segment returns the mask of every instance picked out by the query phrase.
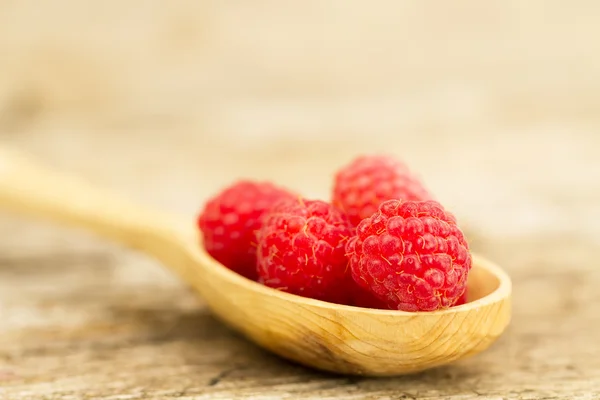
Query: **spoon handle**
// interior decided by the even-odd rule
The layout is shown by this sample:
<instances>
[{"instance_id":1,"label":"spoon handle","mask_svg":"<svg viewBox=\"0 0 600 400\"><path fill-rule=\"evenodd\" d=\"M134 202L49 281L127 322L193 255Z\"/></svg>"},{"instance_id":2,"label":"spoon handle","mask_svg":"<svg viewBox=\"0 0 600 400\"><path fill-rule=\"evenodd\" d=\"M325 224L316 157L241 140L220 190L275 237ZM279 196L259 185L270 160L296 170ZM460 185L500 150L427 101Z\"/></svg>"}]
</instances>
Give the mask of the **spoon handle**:
<instances>
[{"instance_id":1,"label":"spoon handle","mask_svg":"<svg viewBox=\"0 0 600 400\"><path fill-rule=\"evenodd\" d=\"M107 192L69 176L47 170L16 151L0 147L0 209L3 209L49 220L57 223L86 229L121 244L144 252L161 259L171 257L164 252L173 249L187 231L178 226L173 218L138 206ZM194 233L191 228L188 233Z\"/></svg>"}]
</instances>

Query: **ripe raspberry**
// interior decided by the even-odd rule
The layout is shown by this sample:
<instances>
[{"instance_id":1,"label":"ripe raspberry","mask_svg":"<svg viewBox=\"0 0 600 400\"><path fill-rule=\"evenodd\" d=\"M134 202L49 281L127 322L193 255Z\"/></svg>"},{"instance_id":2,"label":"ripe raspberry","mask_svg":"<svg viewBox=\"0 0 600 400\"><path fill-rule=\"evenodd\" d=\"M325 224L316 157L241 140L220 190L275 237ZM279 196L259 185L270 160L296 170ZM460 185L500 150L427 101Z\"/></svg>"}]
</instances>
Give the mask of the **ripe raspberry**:
<instances>
[{"instance_id":1,"label":"ripe raspberry","mask_svg":"<svg viewBox=\"0 0 600 400\"><path fill-rule=\"evenodd\" d=\"M381 156L362 156L357 158L336 173L333 191L333 204L345 212L354 226L358 225L361 220L372 215L377 209L380 203L386 200L396 199L405 200L429 200L433 198L416 177L412 175L407 166L391 156L379 155Z\"/></svg>"},{"instance_id":2,"label":"ripe raspberry","mask_svg":"<svg viewBox=\"0 0 600 400\"><path fill-rule=\"evenodd\" d=\"M375 296L372 292L365 289L357 284L358 283L353 282L356 286L353 291L352 297L349 305L352 305L358 307L376 309L388 309L387 304Z\"/></svg>"},{"instance_id":3,"label":"ripe raspberry","mask_svg":"<svg viewBox=\"0 0 600 400\"><path fill-rule=\"evenodd\" d=\"M457 306L462 305L467 303L468 290L468 286L463 293L454 305Z\"/></svg>"},{"instance_id":4,"label":"ripe raspberry","mask_svg":"<svg viewBox=\"0 0 600 400\"><path fill-rule=\"evenodd\" d=\"M348 241L346 249L349 257L352 277L360 286L369 291L386 304L387 308L408 311L431 311L454 306L464 292L472 260L468 245L452 214L444 210L440 204L434 201L408 201L390 200L382 203L376 213L362 221L356 229L357 234Z\"/></svg>"},{"instance_id":5,"label":"ripe raspberry","mask_svg":"<svg viewBox=\"0 0 600 400\"><path fill-rule=\"evenodd\" d=\"M201 231L205 248L212 257L234 271L250 279L257 279L256 264L256 232L260 227L265 213L277 202L287 198L294 198L293 194L284 189L267 182L256 182L245 180L241 180L228 187L212 198L208 200L197 220L197 224Z\"/></svg>"},{"instance_id":6,"label":"ripe raspberry","mask_svg":"<svg viewBox=\"0 0 600 400\"><path fill-rule=\"evenodd\" d=\"M351 234L351 228L344 214L328 203L317 200L297 200L280 203L266 218L258 235L258 248L257 252L259 281L268 286L298 295L331 302L345 302L350 294L348 284L353 283L347 271L348 261L345 255L345 244Z\"/></svg>"}]
</instances>

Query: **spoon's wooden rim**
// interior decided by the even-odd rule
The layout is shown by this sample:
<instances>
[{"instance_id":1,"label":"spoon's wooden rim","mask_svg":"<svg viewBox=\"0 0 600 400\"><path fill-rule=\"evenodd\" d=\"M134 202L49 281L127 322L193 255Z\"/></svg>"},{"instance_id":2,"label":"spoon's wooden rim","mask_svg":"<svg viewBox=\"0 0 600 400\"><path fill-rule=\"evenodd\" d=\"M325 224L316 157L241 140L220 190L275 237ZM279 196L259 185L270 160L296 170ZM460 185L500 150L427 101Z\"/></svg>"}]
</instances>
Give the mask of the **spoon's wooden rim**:
<instances>
[{"instance_id":1,"label":"spoon's wooden rim","mask_svg":"<svg viewBox=\"0 0 600 400\"><path fill-rule=\"evenodd\" d=\"M266 296L276 297L281 300L318 308L356 313L363 313L394 316L432 316L465 312L502 301L511 295L512 283L508 274L497 265L484 257L476 254L472 254L473 265L488 271L498 279L499 285L494 291L486 296L465 304L438 311L428 312L410 312L395 310L385 310L343 305L309 298L277 290L248 279L227 268L215 260L199 246L195 245L194 249L197 255L200 255L203 264L209 264L211 269L226 279L234 281Z\"/></svg>"}]
</instances>

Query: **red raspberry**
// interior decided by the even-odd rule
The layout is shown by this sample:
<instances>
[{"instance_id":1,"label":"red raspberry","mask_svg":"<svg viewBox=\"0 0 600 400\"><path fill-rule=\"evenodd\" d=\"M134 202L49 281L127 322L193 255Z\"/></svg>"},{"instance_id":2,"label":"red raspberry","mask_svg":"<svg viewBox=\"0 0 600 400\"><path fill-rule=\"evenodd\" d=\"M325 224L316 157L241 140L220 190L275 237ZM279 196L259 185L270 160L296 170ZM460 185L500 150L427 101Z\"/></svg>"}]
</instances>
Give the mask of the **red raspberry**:
<instances>
[{"instance_id":1,"label":"red raspberry","mask_svg":"<svg viewBox=\"0 0 600 400\"><path fill-rule=\"evenodd\" d=\"M358 307L376 309L386 309L388 308L385 302L382 301L378 298L370 291L366 290L362 287L359 286L354 288L353 293L350 304L351 305Z\"/></svg>"},{"instance_id":2,"label":"red raspberry","mask_svg":"<svg viewBox=\"0 0 600 400\"><path fill-rule=\"evenodd\" d=\"M266 218L258 235L258 249L257 253L259 281L268 286L298 295L331 302L345 302L349 293L349 284L353 283L347 271L348 261L345 255L345 243L352 233L350 224L344 214L328 203L317 200L300 200L280 203Z\"/></svg>"},{"instance_id":3,"label":"red raspberry","mask_svg":"<svg viewBox=\"0 0 600 400\"><path fill-rule=\"evenodd\" d=\"M260 227L265 213L282 199L292 198L295 196L286 190L267 182L255 182L243 180L237 182L226 188L214 197L208 200L197 220L198 225L201 231L205 248L210 255L225 266L246 277L253 280L257 279L256 264L256 232Z\"/></svg>"},{"instance_id":4,"label":"red raspberry","mask_svg":"<svg viewBox=\"0 0 600 400\"><path fill-rule=\"evenodd\" d=\"M452 214L446 211L438 202L432 201L415 202L409 201L390 200L382 203L376 213L362 221L356 229L357 234L348 241L347 249L352 277L360 286L369 291L386 304L387 308L408 311L431 311L454 306L464 292L472 260L468 245Z\"/></svg>"},{"instance_id":5,"label":"red raspberry","mask_svg":"<svg viewBox=\"0 0 600 400\"><path fill-rule=\"evenodd\" d=\"M380 203L386 200L396 199L405 200L429 200L433 198L424 187L416 176L412 175L407 166L391 156L382 155L378 156L362 156L357 158L336 173L333 191L333 204L345 212L354 226L358 225L361 220L372 215L377 209Z\"/></svg>"},{"instance_id":6,"label":"red raspberry","mask_svg":"<svg viewBox=\"0 0 600 400\"><path fill-rule=\"evenodd\" d=\"M462 305L467 303L468 297L467 299L468 293L468 287L467 287L461 296L454 305L457 306Z\"/></svg>"}]
</instances>

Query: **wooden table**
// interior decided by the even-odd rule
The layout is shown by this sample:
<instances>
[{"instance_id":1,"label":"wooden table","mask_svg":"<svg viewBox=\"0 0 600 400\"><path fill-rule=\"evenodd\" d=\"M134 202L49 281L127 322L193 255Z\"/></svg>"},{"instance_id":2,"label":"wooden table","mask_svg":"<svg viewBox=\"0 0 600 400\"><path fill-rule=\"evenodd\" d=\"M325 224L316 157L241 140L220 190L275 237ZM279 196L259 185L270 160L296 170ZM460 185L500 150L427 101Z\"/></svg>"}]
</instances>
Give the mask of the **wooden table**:
<instances>
[{"instance_id":1,"label":"wooden table","mask_svg":"<svg viewBox=\"0 0 600 400\"><path fill-rule=\"evenodd\" d=\"M360 152L392 152L409 162L464 226L474 249L505 267L514 283L514 318L506 334L486 352L468 360L413 376L373 379L329 375L295 365L262 351L214 319L199 298L156 262L84 233L4 213L0 218L0 399L300 399L600 399L600 270L597 255L600 250L600 78L598 3L524 2L494 7L471 0L452 7L384 2L378 10L357 5L336 7L337 2L302 2L303 6L261 1L251 7L231 2L153 3L140 15L141 1L106 1L87 8L59 0L34 6L26 2L0 3L0 53L13 55L0 61L5 72L0 78L0 141L30 152L50 166L78 174L146 204L178 213L192 222L202 200L240 175L289 183L309 197L327 198L333 170Z\"/></svg>"}]
</instances>

